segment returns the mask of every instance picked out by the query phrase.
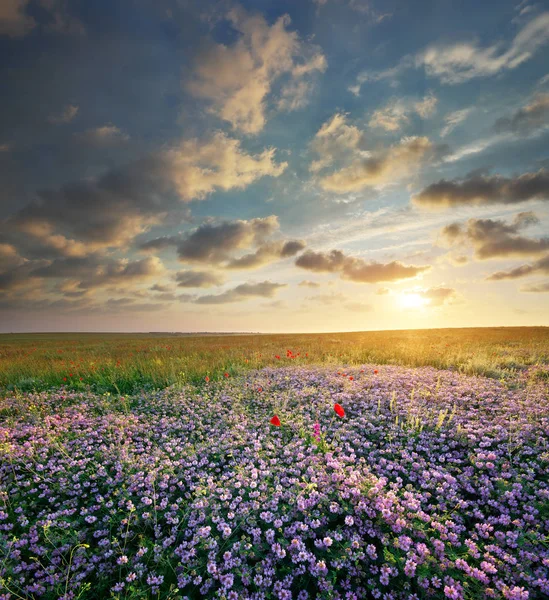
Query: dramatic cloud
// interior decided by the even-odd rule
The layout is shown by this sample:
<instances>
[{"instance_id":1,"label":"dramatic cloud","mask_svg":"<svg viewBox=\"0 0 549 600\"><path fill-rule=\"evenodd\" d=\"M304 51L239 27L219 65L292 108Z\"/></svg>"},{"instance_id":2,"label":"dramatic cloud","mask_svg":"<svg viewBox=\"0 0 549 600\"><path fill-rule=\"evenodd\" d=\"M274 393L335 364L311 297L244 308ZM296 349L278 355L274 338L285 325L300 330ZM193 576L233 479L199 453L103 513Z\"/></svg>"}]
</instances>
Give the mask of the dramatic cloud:
<instances>
[{"instance_id":1,"label":"dramatic cloud","mask_svg":"<svg viewBox=\"0 0 549 600\"><path fill-rule=\"evenodd\" d=\"M190 271L180 271L175 274L175 279L177 283L178 287L191 288L207 288L222 285L225 280L221 275L210 272L188 270Z\"/></svg>"},{"instance_id":2,"label":"dramatic cloud","mask_svg":"<svg viewBox=\"0 0 549 600\"><path fill-rule=\"evenodd\" d=\"M521 135L525 135L549 124L549 93L539 94L528 104L509 117L504 117L497 120L495 124L495 130L499 133L510 132Z\"/></svg>"},{"instance_id":3,"label":"dramatic cloud","mask_svg":"<svg viewBox=\"0 0 549 600\"><path fill-rule=\"evenodd\" d=\"M397 131L408 122L411 114L416 113L423 119L430 117L435 112L438 100L431 92L421 100L415 102L405 99L394 98L384 107L375 111L369 121L369 126L384 129L387 131Z\"/></svg>"},{"instance_id":4,"label":"dramatic cloud","mask_svg":"<svg viewBox=\"0 0 549 600\"><path fill-rule=\"evenodd\" d=\"M76 116L79 110L79 107L74 105L69 105L64 108L63 112L57 115L51 115L48 119L50 123L55 124L65 124L71 122Z\"/></svg>"},{"instance_id":5,"label":"dramatic cloud","mask_svg":"<svg viewBox=\"0 0 549 600\"><path fill-rule=\"evenodd\" d=\"M316 72L323 72L327 66L325 58L317 48L300 40L297 32L288 30L290 19L287 15L280 17L271 27L262 15L250 15L243 8L235 7L227 15L227 19L238 34L237 40L231 45L215 44L199 55L195 65L193 77L187 82L187 88L194 96L210 101L212 112L222 119L230 123L234 129L250 134L259 133L266 123L267 98L275 81L284 76L292 78L283 88L279 108L291 111L304 105L309 90L300 85L300 79Z\"/></svg>"},{"instance_id":6,"label":"dramatic cloud","mask_svg":"<svg viewBox=\"0 0 549 600\"><path fill-rule=\"evenodd\" d=\"M165 274L165 269L161 261L156 257L149 257L137 260L121 259L106 259L96 256L81 258L59 258L52 261L47 264L33 269L29 275L42 278L71 278L79 281L78 287L82 289L101 287L129 282L135 283L159 277Z\"/></svg>"},{"instance_id":7,"label":"dramatic cloud","mask_svg":"<svg viewBox=\"0 0 549 600\"><path fill-rule=\"evenodd\" d=\"M516 204L532 200L549 200L549 171L541 168L538 172L530 173L525 173L519 176L511 177L496 175L491 176L479 174L474 174L460 180L442 180L429 186L412 197L412 201L419 206L429 208L444 208L463 205Z\"/></svg>"},{"instance_id":8,"label":"dramatic cloud","mask_svg":"<svg viewBox=\"0 0 549 600\"><path fill-rule=\"evenodd\" d=\"M217 295L208 295L199 297L194 301L198 304L220 304L238 302L246 300L254 297L271 298L275 295L278 290L286 286L286 284L279 284L268 281L264 281L256 284L251 283L243 284Z\"/></svg>"},{"instance_id":9,"label":"dramatic cloud","mask_svg":"<svg viewBox=\"0 0 549 600\"><path fill-rule=\"evenodd\" d=\"M323 189L337 193L343 193L362 190L367 187L374 187L393 182L409 174L413 169L417 169L423 162L433 158L439 150L425 137L407 137L385 150L373 153L367 153L367 157L354 159L351 164L321 178L319 183Z\"/></svg>"},{"instance_id":10,"label":"dramatic cloud","mask_svg":"<svg viewBox=\"0 0 549 600\"><path fill-rule=\"evenodd\" d=\"M398 281L413 278L431 268L427 266L422 266L405 265L396 260L386 264L375 262L367 262L363 259L347 256L339 250L333 250L328 253L316 252L308 250L298 257L295 263L298 267L315 272L339 273L341 278L360 283L375 283L389 281Z\"/></svg>"},{"instance_id":11,"label":"dramatic cloud","mask_svg":"<svg viewBox=\"0 0 549 600\"><path fill-rule=\"evenodd\" d=\"M181 261L219 265L229 269L253 269L286 258L292 257L305 248L305 242L298 240L266 241L269 237L279 229L278 217L272 215L268 217L245 220L225 221L218 223L205 223L184 237L176 236L165 236L145 242L139 246L142 251L159 251L171 246L176 246L178 256ZM236 252L256 247L256 251L240 256L233 256Z\"/></svg>"},{"instance_id":12,"label":"dramatic cloud","mask_svg":"<svg viewBox=\"0 0 549 600\"><path fill-rule=\"evenodd\" d=\"M549 41L549 13L545 12L539 15L526 24L517 34L505 50L497 43L490 46L482 47L472 42L464 42L446 46L432 46L416 57L416 66L424 66L427 75L439 78L443 83L456 84L464 82L474 78L492 76L506 70L514 69L531 58L536 53Z\"/></svg>"},{"instance_id":13,"label":"dramatic cloud","mask_svg":"<svg viewBox=\"0 0 549 600\"><path fill-rule=\"evenodd\" d=\"M273 215L268 217L245 220L225 221L217 224L205 223L188 235L178 244L177 251L180 260L192 262L202 262L214 264L220 263L231 258L230 254L236 250L245 249L262 244L266 238L279 229L278 218Z\"/></svg>"},{"instance_id":14,"label":"dramatic cloud","mask_svg":"<svg viewBox=\"0 0 549 600\"><path fill-rule=\"evenodd\" d=\"M443 137L447 136L450 133L461 123L473 112L473 108L467 108L455 111L454 111L446 115L444 119L445 125L441 131L440 135Z\"/></svg>"},{"instance_id":15,"label":"dramatic cloud","mask_svg":"<svg viewBox=\"0 0 549 600\"><path fill-rule=\"evenodd\" d=\"M125 246L135 237L153 225L161 223L169 212L177 209L178 201L185 202L203 198L216 190L242 189L264 175L278 176L284 169L287 163L277 164L273 162L273 150L267 150L257 156L250 155L241 150L239 141L218 133L205 142L195 139L184 141L179 147L153 154L133 163L110 171L98 178L67 184L58 189L38 192L36 200L9 218L0 227L27 247L36 247L35 252L41 256L45 253L69 256L82 256L102 248ZM19 233L25 233L26 240Z\"/></svg>"},{"instance_id":16,"label":"dramatic cloud","mask_svg":"<svg viewBox=\"0 0 549 600\"><path fill-rule=\"evenodd\" d=\"M486 279L493 281L507 280L520 278L532 275L539 275L537 274L549 275L549 254L530 264L526 264L512 269L508 271L500 271L491 275Z\"/></svg>"},{"instance_id":17,"label":"dramatic cloud","mask_svg":"<svg viewBox=\"0 0 549 600\"><path fill-rule=\"evenodd\" d=\"M533 256L544 253L549 249L549 237L538 239L530 238L519 235L520 231L526 227L540 222L532 212L524 212L518 214L510 224L501 220L483 219L469 219L465 225L454 223L446 226L441 233L443 238L451 244L469 244L473 246L476 258L480 260L518 256Z\"/></svg>"},{"instance_id":18,"label":"dramatic cloud","mask_svg":"<svg viewBox=\"0 0 549 600\"><path fill-rule=\"evenodd\" d=\"M282 241L266 243L261 246L253 253L248 254L238 258L233 259L227 263L226 267L232 269L251 269L260 267L278 260L294 256L305 248L306 244L300 240L291 240L286 242Z\"/></svg>"}]
</instances>

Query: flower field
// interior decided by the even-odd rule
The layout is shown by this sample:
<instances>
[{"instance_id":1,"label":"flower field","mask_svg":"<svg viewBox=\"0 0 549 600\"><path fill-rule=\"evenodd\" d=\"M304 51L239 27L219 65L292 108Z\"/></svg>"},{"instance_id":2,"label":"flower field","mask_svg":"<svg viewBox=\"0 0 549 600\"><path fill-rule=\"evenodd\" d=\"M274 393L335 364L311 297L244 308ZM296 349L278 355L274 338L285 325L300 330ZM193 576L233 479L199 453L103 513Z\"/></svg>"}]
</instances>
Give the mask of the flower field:
<instances>
[{"instance_id":1,"label":"flower field","mask_svg":"<svg viewBox=\"0 0 549 600\"><path fill-rule=\"evenodd\" d=\"M375 598L528 599L548 597L549 586L549 390L546 376L536 377L526 368L510 382L434 368L371 364L339 366L292 364L277 368L265 367L234 376L230 373L161 390L122 396L67 388L38 392L6 393L0 407L0 599L23 598L215 598L236 599Z\"/></svg>"}]
</instances>

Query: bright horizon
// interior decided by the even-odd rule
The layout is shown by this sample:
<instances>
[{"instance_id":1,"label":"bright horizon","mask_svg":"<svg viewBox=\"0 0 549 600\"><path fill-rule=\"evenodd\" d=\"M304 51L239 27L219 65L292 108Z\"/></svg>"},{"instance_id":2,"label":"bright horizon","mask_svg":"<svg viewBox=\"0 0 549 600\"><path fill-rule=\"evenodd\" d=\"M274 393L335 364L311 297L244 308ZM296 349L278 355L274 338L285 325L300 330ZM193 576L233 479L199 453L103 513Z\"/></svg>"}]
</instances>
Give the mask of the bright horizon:
<instances>
[{"instance_id":1,"label":"bright horizon","mask_svg":"<svg viewBox=\"0 0 549 600\"><path fill-rule=\"evenodd\" d=\"M131 1L90 3L18 0L0 7L0 69L6 92L0 100L0 332L106 332L329 333L361 331L549 325L549 13L536 1L464 2L442 8L435 2L345 0L178 2L167 0L137 7Z\"/></svg>"}]
</instances>

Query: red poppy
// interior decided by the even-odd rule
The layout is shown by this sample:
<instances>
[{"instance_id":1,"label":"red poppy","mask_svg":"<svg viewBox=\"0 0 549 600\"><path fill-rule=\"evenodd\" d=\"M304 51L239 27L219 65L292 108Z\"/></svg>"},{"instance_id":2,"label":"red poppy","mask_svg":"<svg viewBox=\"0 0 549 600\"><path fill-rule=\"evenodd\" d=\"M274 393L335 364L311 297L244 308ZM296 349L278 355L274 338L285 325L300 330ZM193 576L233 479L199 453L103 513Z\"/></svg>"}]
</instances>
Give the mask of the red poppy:
<instances>
[{"instance_id":1,"label":"red poppy","mask_svg":"<svg viewBox=\"0 0 549 600\"><path fill-rule=\"evenodd\" d=\"M206 375L205 380L206 383L210 381L210 379L208 375L207 377Z\"/></svg>"},{"instance_id":2,"label":"red poppy","mask_svg":"<svg viewBox=\"0 0 549 600\"><path fill-rule=\"evenodd\" d=\"M339 417L343 417L345 416L345 412L343 408L340 404L336 403L335 405L334 403L334 410Z\"/></svg>"},{"instance_id":3,"label":"red poppy","mask_svg":"<svg viewBox=\"0 0 549 600\"><path fill-rule=\"evenodd\" d=\"M275 358L278 360L280 360L280 355L275 355Z\"/></svg>"},{"instance_id":4,"label":"red poppy","mask_svg":"<svg viewBox=\"0 0 549 600\"><path fill-rule=\"evenodd\" d=\"M259 386L257 391L260 392L264 391L262 390L264 389L260 386Z\"/></svg>"},{"instance_id":5,"label":"red poppy","mask_svg":"<svg viewBox=\"0 0 549 600\"><path fill-rule=\"evenodd\" d=\"M354 380L354 377L353 376L349 376L349 380L352 381Z\"/></svg>"},{"instance_id":6,"label":"red poppy","mask_svg":"<svg viewBox=\"0 0 549 600\"><path fill-rule=\"evenodd\" d=\"M273 426L279 427L281 426L281 422L278 416L276 415L274 415L270 420L270 424L275 425Z\"/></svg>"},{"instance_id":7,"label":"red poppy","mask_svg":"<svg viewBox=\"0 0 549 600\"><path fill-rule=\"evenodd\" d=\"M229 378L229 373L227 372L225 372L224 375L225 378Z\"/></svg>"},{"instance_id":8,"label":"red poppy","mask_svg":"<svg viewBox=\"0 0 549 600\"><path fill-rule=\"evenodd\" d=\"M374 370L374 374L378 375L376 374L378 374L378 370L376 369Z\"/></svg>"}]
</instances>

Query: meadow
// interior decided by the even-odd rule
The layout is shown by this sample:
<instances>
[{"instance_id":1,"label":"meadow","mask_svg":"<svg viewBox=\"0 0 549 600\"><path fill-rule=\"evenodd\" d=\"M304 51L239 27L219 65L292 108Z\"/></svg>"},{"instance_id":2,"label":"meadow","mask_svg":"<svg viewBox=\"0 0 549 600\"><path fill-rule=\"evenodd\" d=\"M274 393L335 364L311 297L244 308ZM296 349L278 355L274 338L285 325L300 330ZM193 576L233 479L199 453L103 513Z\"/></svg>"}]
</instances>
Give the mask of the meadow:
<instances>
[{"instance_id":1,"label":"meadow","mask_svg":"<svg viewBox=\"0 0 549 600\"><path fill-rule=\"evenodd\" d=\"M530 600L549 596L549 328L496 328L478 329L279 336L192 336L65 334L3 336L1 341L0 448L0 600L36 598L69 600L102 598L183 600L203 597L230 600L377 598L387 600L435 598Z\"/></svg>"},{"instance_id":2,"label":"meadow","mask_svg":"<svg viewBox=\"0 0 549 600\"><path fill-rule=\"evenodd\" d=\"M454 369L462 373L509 379L528 368L536 370L549 364L549 328L543 327L446 329L316 334L267 335L207 335L117 334L0 334L0 388L24 391L38 391L60 386L83 390L91 386L95 391L127 394L145 389L160 389L173 385L198 382L207 376L213 380L221 378L225 372L234 375L265 367L298 364L358 365L368 363L414 366L432 366L442 369Z\"/></svg>"}]
</instances>

